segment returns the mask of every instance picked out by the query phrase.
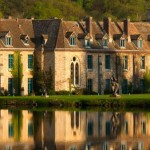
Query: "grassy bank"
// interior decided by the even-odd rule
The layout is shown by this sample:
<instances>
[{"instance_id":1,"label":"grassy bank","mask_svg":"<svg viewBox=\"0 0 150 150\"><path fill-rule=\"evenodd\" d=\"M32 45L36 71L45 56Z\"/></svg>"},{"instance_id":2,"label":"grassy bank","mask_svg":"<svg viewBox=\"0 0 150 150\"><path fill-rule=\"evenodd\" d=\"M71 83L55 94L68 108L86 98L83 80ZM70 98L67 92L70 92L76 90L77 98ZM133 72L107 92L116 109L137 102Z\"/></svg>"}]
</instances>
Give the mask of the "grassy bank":
<instances>
[{"instance_id":1,"label":"grassy bank","mask_svg":"<svg viewBox=\"0 0 150 150\"><path fill-rule=\"evenodd\" d=\"M44 108L48 108L53 109L51 108L72 109L88 109L95 108L93 109L112 110L122 110L126 109L130 110L137 109L148 109L149 111L150 105L150 94L133 94L131 95L121 95L121 97L110 97L110 95L72 95L60 96L56 95L47 97L41 96L12 96L0 97L0 107L3 108L19 108L26 109Z\"/></svg>"}]
</instances>

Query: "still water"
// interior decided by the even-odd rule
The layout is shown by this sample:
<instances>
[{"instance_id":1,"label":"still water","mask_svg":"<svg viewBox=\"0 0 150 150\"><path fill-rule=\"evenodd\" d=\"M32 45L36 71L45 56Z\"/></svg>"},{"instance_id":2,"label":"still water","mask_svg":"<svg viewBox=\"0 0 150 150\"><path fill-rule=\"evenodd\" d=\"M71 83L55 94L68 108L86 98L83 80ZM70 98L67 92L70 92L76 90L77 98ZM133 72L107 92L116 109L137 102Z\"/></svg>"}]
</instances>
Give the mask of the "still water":
<instances>
[{"instance_id":1,"label":"still water","mask_svg":"<svg viewBox=\"0 0 150 150\"><path fill-rule=\"evenodd\" d=\"M20 111L12 110L8 110L0 110L0 150L150 150L150 113L146 112L89 112L83 111L79 112L71 111L39 111L18 110Z\"/></svg>"}]
</instances>

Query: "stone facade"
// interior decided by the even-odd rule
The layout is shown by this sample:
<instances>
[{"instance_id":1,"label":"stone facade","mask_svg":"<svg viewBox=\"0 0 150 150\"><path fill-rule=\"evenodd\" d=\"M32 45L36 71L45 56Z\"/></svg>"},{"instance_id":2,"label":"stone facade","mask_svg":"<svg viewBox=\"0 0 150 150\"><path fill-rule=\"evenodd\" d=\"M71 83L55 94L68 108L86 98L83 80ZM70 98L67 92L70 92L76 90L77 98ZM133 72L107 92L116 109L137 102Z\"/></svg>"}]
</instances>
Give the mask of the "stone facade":
<instances>
[{"instance_id":1,"label":"stone facade","mask_svg":"<svg viewBox=\"0 0 150 150\"><path fill-rule=\"evenodd\" d=\"M91 16L81 21L64 21L61 19L37 20L19 19L0 19L0 64L1 81L0 86L2 91L9 91L10 89L8 82L9 78L13 78L10 69L8 69L8 54L14 54L15 51L19 51L22 56L23 68L22 91L22 95L28 95L34 90L32 85L33 79L32 69L28 67L29 60L27 55L34 55L40 64L41 71L47 72L51 67L53 78L51 82L55 91L62 91L60 90L72 91L77 88L84 89L86 88L97 93L102 94L110 92L110 78L114 72L120 86L118 91L121 93L129 93L134 91L143 92L144 86L144 74L150 65L150 26L148 22L132 22L128 19L121 22L113 22L110 17L101 21L93 21Z\"/></svg>"}]
</instances>

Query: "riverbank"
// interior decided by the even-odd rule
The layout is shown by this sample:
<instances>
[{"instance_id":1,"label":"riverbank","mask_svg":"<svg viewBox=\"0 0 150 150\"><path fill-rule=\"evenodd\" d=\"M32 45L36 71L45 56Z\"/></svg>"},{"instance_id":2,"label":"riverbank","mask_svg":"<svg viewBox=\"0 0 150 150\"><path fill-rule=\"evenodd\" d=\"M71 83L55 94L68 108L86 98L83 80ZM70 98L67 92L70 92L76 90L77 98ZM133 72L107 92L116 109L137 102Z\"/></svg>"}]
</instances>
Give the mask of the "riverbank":
<instances>
[{"instance_id":1,"label":"riverbank","mask_svg":"<svg viewBox=\"0 0 150 150\"><path fill-rule=\"evenodd\" d=\"M91 107L97 109L95 108L106 110L120 110L129 109L127 110L134 109L150 109L150 94L133 94L131 95L122 95L119 97L112 97L109 95L67 95L63 96L57 95L45 97L43 96L6 96L0 97L0 108L18 108L27 109L46 108L51 108L49 109L56 108L61 109L65 108L70 109L91 109Z\"/></svg>"}]
</instances>

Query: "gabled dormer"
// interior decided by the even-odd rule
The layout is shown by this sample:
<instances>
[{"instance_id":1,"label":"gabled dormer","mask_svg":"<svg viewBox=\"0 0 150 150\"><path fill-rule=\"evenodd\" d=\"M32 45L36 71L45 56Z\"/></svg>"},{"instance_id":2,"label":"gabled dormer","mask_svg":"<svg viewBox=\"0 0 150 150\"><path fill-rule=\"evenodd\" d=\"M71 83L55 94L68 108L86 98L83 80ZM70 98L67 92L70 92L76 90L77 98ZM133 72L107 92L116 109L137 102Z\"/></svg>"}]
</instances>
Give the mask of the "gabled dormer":
<instances>
[{"instance_id":1,"label":"gabled dormer","mask_svg":"<svg viewBox=\"0 0 150 150\"><path fill-rule=\"evenodd\" d=\"M41 35L42 37L42 44L45 45L47 43L48 39L48 35L47 34L43 34Z\"/></svg>"},{"instance_id":2,"label":"gabled dormer","mask_svg":"<svg viewBox=\"0 0 150 150\"><path fill-rule=\"evenodd\" d=\"M10 31L1 31L0 34L0 38L4 45L7 46L12 46L12 37Z\"/></svg>"},{"instance_id":3,"label":"gabled dormer","mask_svg":"<svg viewBox=\"0 0 150 150\"><path fill-rule=\"evenodd\" d=\"M87 35L85 37L85 48L90 48L90 37L91 36Z\"/></svg>"},{"instance_id":4,"label":"gabled dormer","mask_svg":"<svg viewBox=\"0 0 150 150\"><path fill-rule=\"evenodd\" d=\"M75 46L76 44L76 37L77 37L75 33L73 31L69 31L65 33L67 34L64 36L68 39L70 46Z\"/></svg>"},{"instance_id":5,"label":"gabled dormer","mask_svg":"<svg viewBox=\"0 0 150 150\"><path fill-rule=\"evenodd\" d=\"M100 44L103 48L108 48L108 41L109 37L108 37L107 33L103 34L97 34L96 33L95 38Z\"/></svg>"},{"instance_id":6,"label":"gabled dormer","mask_svg":"<svg viewBox=\"0 0 150 150\"><path fill-rule=\"evenodd\" d=\"M126 47L127 36L123 33L124 34L115 34L113 37L114 41L118 44L121 49L127 48Z\"/></svg>"},{"instance_id":7,"label":"gabled dormer","mask_svg":"<svg viewBox=\"0 0 150 150\"><path fill-rule=\"evenodd\" d=\"M21 34L20 37L21 41L25 44L23 45L29 45L30 38L29 37L27 34Z\"/></svg>"},{"instance_id":8,"label":"gabled dormer","mask_svg":"<svg viewBox=\"0 0 150 150\"><path fill-rule=\"evenodd\" d=\"M143 47L143 39L141 35L139 34L133 34L135 35L131 35L131 41L135 44L138 49L139 47L139 49Z\"/></svg>"}]
</instances>

